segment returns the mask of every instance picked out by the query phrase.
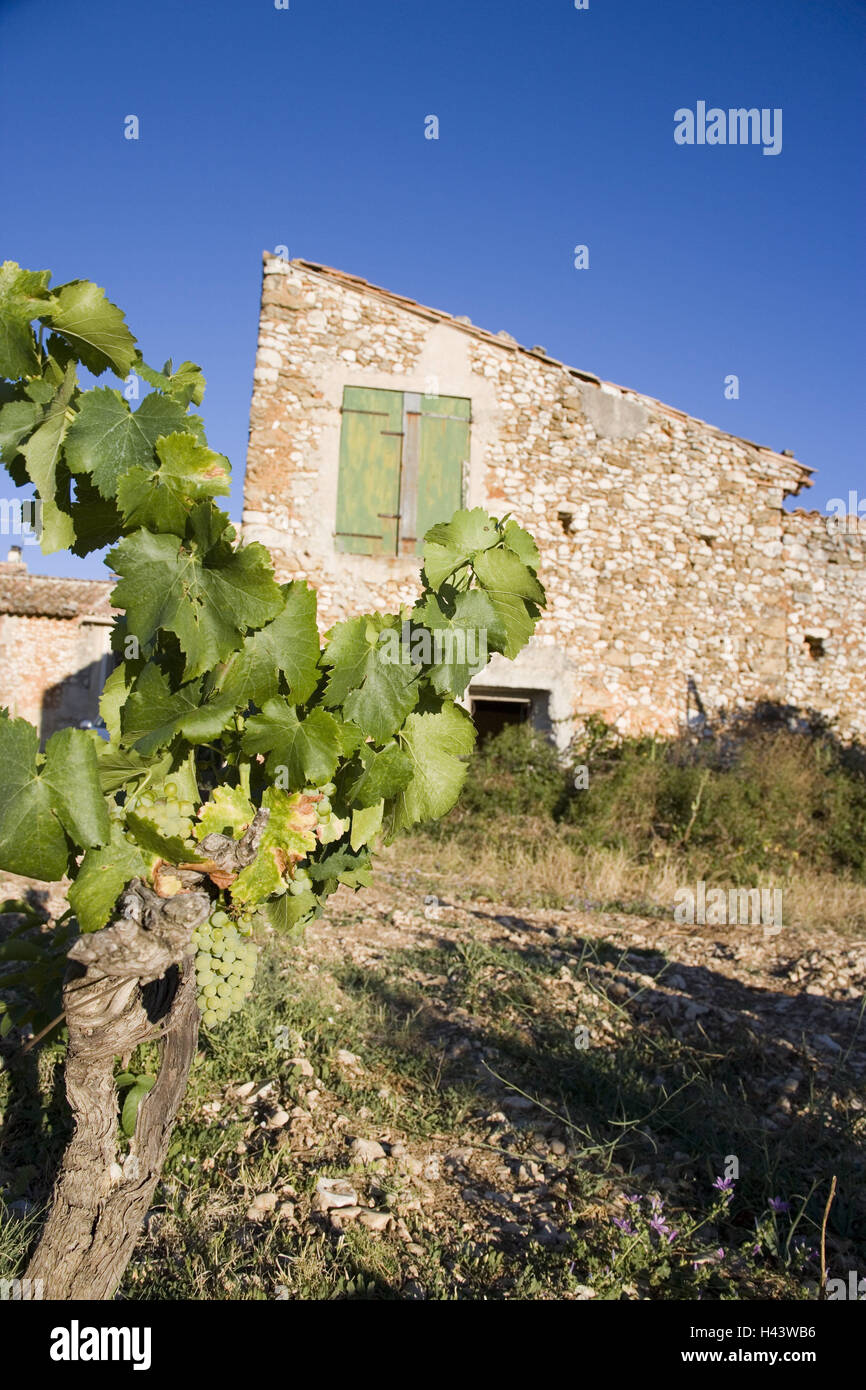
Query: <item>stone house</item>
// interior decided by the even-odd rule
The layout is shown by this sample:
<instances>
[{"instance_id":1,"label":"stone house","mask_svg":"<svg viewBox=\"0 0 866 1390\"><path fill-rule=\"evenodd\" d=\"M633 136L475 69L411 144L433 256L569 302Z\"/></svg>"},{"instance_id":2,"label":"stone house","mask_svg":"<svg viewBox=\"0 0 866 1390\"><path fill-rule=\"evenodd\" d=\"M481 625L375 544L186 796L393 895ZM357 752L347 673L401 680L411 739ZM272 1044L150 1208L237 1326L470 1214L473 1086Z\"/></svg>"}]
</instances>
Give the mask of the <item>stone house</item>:
<instances>
[{"instance_id":1,"label":"stone house","mask_svg":"<svg viewBox=\"0 0 866 1390\"><path fill-rule=\"evenodd\" d=\"M0 564L0 707L6 706L14 717L24 717L39 729L42 745L56 729L98 718L98 702L102 687L115 660L109 646L113 612L108 599L116 581L81 580L29 574L20 546L11 547L8 560Z\"/></svg>"},{"instance_id":2,"label":"stone house","mask_svg":"<svg viewBox=\"0 0 866 1390\"><path fill-rule=\"evenodd\" d=\"M266 255L244 495L243 534L268 546L281 578L304 577L317 587L323 627L352 614L412 601L418 590L420 537L462 504L514 515L539 544L549 607L530 645L514 664L496 656L471 685L467 700L482 727L528 716L564 745L584 717L595 712L625 732L673 732L686 723L764 699L822 711L845 732L866 734L866 537L855 528L832 528L821 512L784 509L783 502L811 485L811 470L787 453L765 448L517 342L325 266Z\"/></svg>"}]
</instances>

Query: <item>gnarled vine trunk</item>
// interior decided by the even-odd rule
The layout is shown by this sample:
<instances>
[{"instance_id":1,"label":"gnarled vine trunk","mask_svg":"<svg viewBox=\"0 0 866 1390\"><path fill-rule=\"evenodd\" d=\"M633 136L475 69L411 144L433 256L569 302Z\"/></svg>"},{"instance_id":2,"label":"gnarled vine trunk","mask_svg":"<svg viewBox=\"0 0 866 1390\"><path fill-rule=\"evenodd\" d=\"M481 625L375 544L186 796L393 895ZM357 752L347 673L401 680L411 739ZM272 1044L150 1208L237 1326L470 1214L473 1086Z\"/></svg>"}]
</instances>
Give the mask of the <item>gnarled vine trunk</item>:
<instances>
[{"instance_id":1,"label":"gnarled vine trunk","mask_svg":"<svg viewBox=\"0 0 866 1390\"><path fill-rule=\"evenodd\" d=\"M64 1081L75 1125L55 1186L49 1215L27 1270L27 1278L43 1281L43 1296L49 1299L108 1299L114 1294L131 1257L163 1166L195 1053L199 1023L194 972L189 940L192 929L206 917L212 903L207 893L192 891L162 900L143 883L133 882L121 900L121 917L101 931L78 939L70 952L72 963L63 992L69 1041ZM161 1057L157 1081L139 1107L134 1136L122 1165L117 1162L118 1105L114 1074L115 1058L128 1056L140 1043L160 1039Z\"/></svg>"}]
</instances>

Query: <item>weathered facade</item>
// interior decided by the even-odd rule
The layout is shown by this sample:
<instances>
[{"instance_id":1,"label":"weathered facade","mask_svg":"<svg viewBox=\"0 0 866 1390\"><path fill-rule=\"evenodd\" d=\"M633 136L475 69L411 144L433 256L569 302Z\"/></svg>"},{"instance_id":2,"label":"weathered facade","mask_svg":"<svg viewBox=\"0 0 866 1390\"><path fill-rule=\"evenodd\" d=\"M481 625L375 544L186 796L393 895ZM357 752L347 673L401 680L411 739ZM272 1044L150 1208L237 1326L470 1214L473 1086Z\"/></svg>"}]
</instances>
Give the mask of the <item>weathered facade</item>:
<instances>
[{"instance_id":1,"label":"weathered facade","mask_svg":"<svg viewBox=\"0 0 866 1390\"><path fill-rule=\"evenodd\" d=\"M29 574L19 548L12 548L8 561L0 563L0 707L7 707L14 717L24 717L38 728L43 744L56 729L97 719L99 694L114 661L109 647L113 613L109 601L114 581L78 580Z\"/></svg>"},{"instance_id":2,"label":"weathered facade","mask_svg":"<svg viewBox=\"0 0 866 1390\"><path fill-rule=\"evenodd\" d=\"M689 717L768 699L823 711L848 732L866 732L866 538L852 529L832 532L821 513L785 510L783 500L810 485L810 470L790 456L743 440L647 397L561 364L544 353L323 266L266 256L245 488L244 535L268 545L281 578L306 577L317 587L323 627L352 614L412 601L418 589L418 538L424 525L463 504L514 515L537 539L549 607L530 646L514 664L496 656L470 687L474 701L519 701L564 744L579 721L594 711L624 731L676 731Z\"/></svg>"}]
</instances>

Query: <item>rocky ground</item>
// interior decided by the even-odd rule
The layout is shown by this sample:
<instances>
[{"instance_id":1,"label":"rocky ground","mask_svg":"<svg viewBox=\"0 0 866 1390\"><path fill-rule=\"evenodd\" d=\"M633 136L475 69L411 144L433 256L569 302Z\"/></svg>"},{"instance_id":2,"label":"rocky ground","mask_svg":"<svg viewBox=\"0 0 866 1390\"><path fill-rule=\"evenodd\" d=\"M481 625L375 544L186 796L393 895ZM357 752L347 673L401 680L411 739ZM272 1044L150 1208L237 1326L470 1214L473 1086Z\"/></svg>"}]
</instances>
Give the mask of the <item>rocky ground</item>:
<instances>
[{"instance_id":1,"label":"rocky ground","mask_svg":"<svg viewBox=\"0 0 866 1390\"><path fill-rule=\"evenodd\" d=\"M439 883L435 898L411 868L393 863L362 896L341 891L301 943L266 945L254 1009L203 1039L187 1107L148 1228L123 1288L127 1297L629 1298L815 1296L821 1218L832 1174L839 1180L824 1251L830 1271L864 1270L863 1140L865 941L789 928L767 937L760 928L676 927L668 920L592 910L513 910L490 901L464 901ZM729 1197L713 1181L734 1172Z\"/></svg>"}]
</instances>

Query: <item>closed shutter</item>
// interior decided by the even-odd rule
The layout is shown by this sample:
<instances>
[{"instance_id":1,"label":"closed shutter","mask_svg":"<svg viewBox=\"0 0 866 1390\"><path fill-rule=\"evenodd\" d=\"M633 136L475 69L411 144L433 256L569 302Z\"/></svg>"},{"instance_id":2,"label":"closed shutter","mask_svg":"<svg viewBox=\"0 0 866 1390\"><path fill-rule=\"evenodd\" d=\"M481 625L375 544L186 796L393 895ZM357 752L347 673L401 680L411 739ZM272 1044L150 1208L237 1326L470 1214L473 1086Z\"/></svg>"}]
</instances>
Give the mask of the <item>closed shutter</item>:
<instances>
[{"instance_id":1,"label":"closed shutter","mask_svg":"<svg viewBox=\"0 0 866 1390\"><path fill-rule=\"evenodd\" d=\"M337 508L336 547L338 551L363 554L397 554L397 546L403 423L403 393L369 388L345 387L343 399Z\"/></svg>"},{"instance_id":2,"label":"closed shutter","mask_svg":"<svg viewBox=\"0 0 866 1390\"><path fill-rule=\"evenodd\" d=\"M464 469L469 463L471 400L463 398L422 396L420 400L419 443L419 459L415 527L415 553L422 554L425 532L436 523L448 520L462 506Z\"/></svg>"}]
</instances>

